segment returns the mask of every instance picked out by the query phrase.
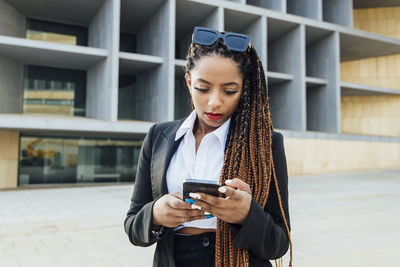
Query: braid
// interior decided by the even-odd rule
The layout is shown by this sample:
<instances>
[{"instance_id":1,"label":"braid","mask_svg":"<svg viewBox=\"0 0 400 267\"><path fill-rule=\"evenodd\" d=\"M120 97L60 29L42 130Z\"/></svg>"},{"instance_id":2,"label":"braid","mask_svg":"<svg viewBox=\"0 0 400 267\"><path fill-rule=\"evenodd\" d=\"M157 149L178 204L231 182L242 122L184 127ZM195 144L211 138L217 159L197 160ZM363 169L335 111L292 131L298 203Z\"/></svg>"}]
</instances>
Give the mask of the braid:
<instances>
[{"instance_id":1,"label":"braid","mask_svg":"<svg viewBox=\"0 0 400 267\"><path fill-rule=\"evenodd\" d=\"M283 208L274 166L272 151L272 132L273 128L268 100L267 87L264 71L255 49L251 47L246 53L242 53L229 50L220 38L212 45L206 46L191 44L188 52L185 72L189 73L194 68L197 61L203 56L215 54L230 58L237 63L244 78L242 94L237 108L232 117L226 144L224 161L220 179L221 184L225 184L226 180L237 177L249 185L254 199L263 209L266 205L270 190L271 180L275 185L282 216L288 236L290 245L290 259L289 266L292 266L292 245L289 229ZM232 247L233 235L226 223L218 218L217 223L215 257L215 267L230 266L249 266L249 255L247 250Z\"/></svg>"}]
</instances>

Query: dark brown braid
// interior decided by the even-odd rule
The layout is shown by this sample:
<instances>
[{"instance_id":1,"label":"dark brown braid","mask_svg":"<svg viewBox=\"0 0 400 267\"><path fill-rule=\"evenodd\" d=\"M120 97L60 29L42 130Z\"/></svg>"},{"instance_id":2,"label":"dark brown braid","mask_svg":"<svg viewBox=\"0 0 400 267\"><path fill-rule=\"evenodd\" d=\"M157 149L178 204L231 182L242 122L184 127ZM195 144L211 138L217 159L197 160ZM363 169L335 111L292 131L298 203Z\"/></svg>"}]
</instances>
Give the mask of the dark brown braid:
<instances>
[{"instance_id":1,"label":"dark brown braid","mask_svg":"<svg viewBox=\"0 0 400 267\"><path fill-rule=\"evenodd\" d=\"M245 182L250 186L253 197L261 207L265 207L269 194L272 178L276 189L282 216L288 235L290 246L290 259L289 266L292 266L292 244L290 236L290 232L283 209L274 166L274 161L272 153L272 134L273 126L271 120L266 81L262 64L254 48L250 48L244 53L232 51L227 48L222 39L218 39L212 46L204 46L192 43L189 48L187 59L186 73L190 75L190 71L194 68L197 61L204 56L215 54L230 58L237 63L241 73L244 77L242 94L237 108L232 117L225 152L224 163L220 179L222 185L227 180L237 177ZM249 256L247 250L232 247L232 242L234 237L226 222L218 219L217 223L215 257L215 266L249 266Z\"/></svg>"}]
</instances>

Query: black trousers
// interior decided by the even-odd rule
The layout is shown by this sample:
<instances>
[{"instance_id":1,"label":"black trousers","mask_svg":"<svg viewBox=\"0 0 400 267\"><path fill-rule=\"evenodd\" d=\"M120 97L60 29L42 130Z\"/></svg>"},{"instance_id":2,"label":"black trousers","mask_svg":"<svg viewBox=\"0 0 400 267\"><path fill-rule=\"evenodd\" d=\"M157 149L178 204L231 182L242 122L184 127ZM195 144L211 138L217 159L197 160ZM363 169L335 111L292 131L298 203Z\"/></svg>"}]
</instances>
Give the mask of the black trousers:
<instances>
[{"instance_id":1,"label":"black trousers","mask_svg":"<svg viewBox=\"0 0 400 267\"><path fill-rule=\"evenodd\" d=\"M174 234L174 241L175 261L176 267L215 267L215 232L211 232L198 235L182 235Z\"/></svg>"}]
</instances>

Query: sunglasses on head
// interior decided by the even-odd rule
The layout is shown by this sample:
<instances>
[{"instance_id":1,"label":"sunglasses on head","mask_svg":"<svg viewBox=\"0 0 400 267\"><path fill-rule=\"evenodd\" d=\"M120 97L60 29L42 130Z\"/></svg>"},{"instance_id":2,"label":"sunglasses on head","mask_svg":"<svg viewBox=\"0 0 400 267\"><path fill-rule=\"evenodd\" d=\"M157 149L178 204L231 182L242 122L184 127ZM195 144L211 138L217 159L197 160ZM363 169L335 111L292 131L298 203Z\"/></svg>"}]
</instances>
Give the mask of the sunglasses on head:
<instances>
[{"instance_id":1,"label":"sunglasses on head","mask_svg":"<svg viewBox=\"0 0 400 267\"><path fill-rule=\"evenodd\" d=\"M210 28L195 26L192 38L193 43L203 45L211 45L220 38L222 37L227 47L232 51L245 52L249 46L250 42L250 36L244 34L229 32L225 33L221 33L218 31Z\"/></svg>"}]
</instances>

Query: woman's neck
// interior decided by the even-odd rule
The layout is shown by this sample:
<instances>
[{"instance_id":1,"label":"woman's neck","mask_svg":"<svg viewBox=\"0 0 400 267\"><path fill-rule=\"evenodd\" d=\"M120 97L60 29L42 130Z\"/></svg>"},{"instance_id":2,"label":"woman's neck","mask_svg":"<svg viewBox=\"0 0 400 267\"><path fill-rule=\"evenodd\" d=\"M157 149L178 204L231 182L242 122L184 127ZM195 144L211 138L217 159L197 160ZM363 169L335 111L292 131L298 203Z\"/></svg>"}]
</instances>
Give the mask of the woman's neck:
<instances>
[{"instance_id":1,"label":"woman's neck","mask_svg":"<svg viewBox=\"0 0 400 267\"><path fill-rule=\"evenodd\" d=\"M198 117L197 117L195 121L193 129L193 133L195 136L198 135L203 136L215 130L217 128L210 127L204 123L202 123Z\"/></svg>"}]
</instances>

